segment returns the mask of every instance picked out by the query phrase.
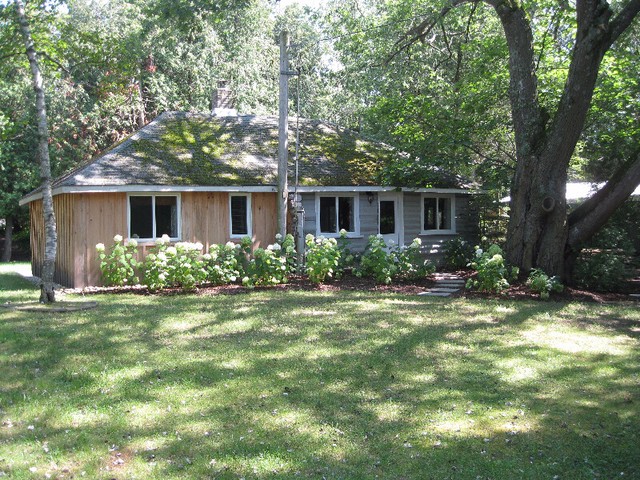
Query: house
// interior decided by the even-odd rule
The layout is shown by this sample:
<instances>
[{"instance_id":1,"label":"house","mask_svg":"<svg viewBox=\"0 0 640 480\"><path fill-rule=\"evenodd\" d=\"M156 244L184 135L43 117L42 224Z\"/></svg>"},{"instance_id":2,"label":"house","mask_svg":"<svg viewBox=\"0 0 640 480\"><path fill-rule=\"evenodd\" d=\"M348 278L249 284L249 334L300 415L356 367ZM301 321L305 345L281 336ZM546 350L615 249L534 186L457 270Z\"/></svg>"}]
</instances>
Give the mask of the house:
<instances>
[{"instance_id":1,"label":"house","mask_svg":"<svg viewBox=\"0 0 640 480\"><path fill-rule=\"evenodd\" d=\"M277 232L276 209L278 122L276 117L235 116L166 112L109 151L53 181L53 191L58 230L58 251L56 263L56 281L65 286L82 287L101 284L95 244L109 244L115 234L138 239L141 255L153 245L155 238L167 234L175 241L201 242L205 246L251 236L255 248L273 243ZM337 236L342 229L346 230L354 250L363 249L369 235L381 233L389 241L404 245L417 236L422 238L426 254L433 253L442 242L457 235L475 239L477 235L477 217L470 205L473 192L465 188L415 188L379 185L375 182L383 166L398 155L386 145L365 140L350 131L343 131L319 121L299 120L300 145L298 183L296 188L293 161L290 166L290 192L298 198L303 209L298 220L302 237L307 234ZM41 192L37 190L22 198L21 204L29 204L31 219L32 266L35 276L40 274L44 251ZM291 122L291 138L296 124Z\"/></svg>"}]
</instances>

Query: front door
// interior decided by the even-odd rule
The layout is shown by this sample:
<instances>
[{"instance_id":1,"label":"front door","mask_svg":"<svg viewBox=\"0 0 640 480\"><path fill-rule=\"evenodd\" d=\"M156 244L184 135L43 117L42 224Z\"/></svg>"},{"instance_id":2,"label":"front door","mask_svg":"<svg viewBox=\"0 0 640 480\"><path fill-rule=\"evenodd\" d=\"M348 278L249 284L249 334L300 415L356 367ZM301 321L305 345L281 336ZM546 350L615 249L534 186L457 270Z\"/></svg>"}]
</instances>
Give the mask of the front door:
<instances>
[{"instance_id":1,"label":"front door","mask_svg":"<svg viewBox=\"0 0 640 480\"><path fill-rule=\"evenodd\" d=\"M402 236L401 205L401 194L395 192L389 193L379 193L378 201L379 203L378 214L378 221L379 231L388 246L394 246L400 244L403 240Z\"/></svg>"}]
</instances>

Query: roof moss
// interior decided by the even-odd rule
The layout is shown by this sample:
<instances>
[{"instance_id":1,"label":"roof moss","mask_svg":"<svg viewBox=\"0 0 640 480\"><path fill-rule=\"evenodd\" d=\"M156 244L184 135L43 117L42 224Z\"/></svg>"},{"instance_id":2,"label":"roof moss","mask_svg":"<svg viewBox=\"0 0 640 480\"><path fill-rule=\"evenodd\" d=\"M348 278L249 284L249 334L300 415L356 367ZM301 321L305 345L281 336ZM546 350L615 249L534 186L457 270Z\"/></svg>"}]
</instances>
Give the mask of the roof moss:
<instances>
[{"instance_id":1,"label":"roof moss","mask_svg":"<svg viewBox=\"0 0 640 480\"><path fill-rule=\"evenodd\" d=\"M278 123L276 117L214 117L210 115L166 112L120 145L59 181L66 185L125 185L130 184L228 186L275 185L277 181ZM363 139L351 131L341 130L321 122L300 119L299 175L302 184L310 186L347 186L379 184L379 176L384 166L397 156L389 146ZM295 139L295 123L290 124L290 176L293 176L293 147Z\"/></svg>"}]
</instances>

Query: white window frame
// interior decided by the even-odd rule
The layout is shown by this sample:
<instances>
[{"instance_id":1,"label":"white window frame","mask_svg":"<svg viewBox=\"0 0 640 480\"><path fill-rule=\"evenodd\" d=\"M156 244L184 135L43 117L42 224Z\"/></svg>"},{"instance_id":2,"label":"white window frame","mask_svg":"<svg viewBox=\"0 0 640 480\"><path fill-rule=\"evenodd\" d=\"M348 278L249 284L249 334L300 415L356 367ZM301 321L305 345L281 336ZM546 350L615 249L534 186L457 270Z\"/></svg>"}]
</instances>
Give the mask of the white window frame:
<instances>
[{"instance_id":1,"label":"white window frame","mask_svg":"<svg viewBox=\"0 0 640 480\"><path fill-rule=\"evenodd\" d=\"M131 238L131 212L130 197L152 197L152 230L157 236L156 227L156 200L155 202L156 197L176 197L177 201L176 207L177 207L177 237L170 237L171 241L180 241L182 232L181 219L181 194L177 192L175 193L156 193L141 192L137 193L131 193L127 194L127 233L128 238ZM150 242L155 241L155 239L160 237L153 238L137 238L136 240L143 242Z\"/></svg>"},{"instance_id":2,"label":"white window frame","mask_svg":"<svg viewBox=\"0 0 640 480\"><path fill-rule=\"evenodd\" d=\"M340 237L339 229L337 232L320 232L320 201L321 197L331 197L335 199L336 207L336 215L339 214L338 198L348 197L353 199L354 211L354 231L347 232L347 237L360 237L360 197L358 193L337 192L333 193L326 193L316 193L315 199L316 221L316 236L333 237ZM339 227L339 219L337 218L336 227Z\"/></svg>"},{"instance_id":3,"label":"white window frame","mask_svg":"<svg viewBox=\"0 0 640 480\"><path fill-rule=\"evenodd\" d=\"M234 239L238 239L247 236L251 238L253 237L252 228L252 198L251 193L230 193L228 202L229 206L229 234L230 238ZM247 213L246 217L247 227L247 234L233 234L232 202L232 197L245 197L247 200Z\"/></svg>"},{"instance_id":4,"label":"white window frame","mask_svg":"<svg viewBox=\"0 0 640 480\"><path fill-rule=\"evenodd\" d=\"M421 235L435 235L456 234L456 220L455 213L456 209L455 200L455 195L439 194L434 194L422 193L420 200L420 221ZM436 199L436 206L439 205L438 199L449 199L450 210L451 228L449 229L434 229L424 230L424 217L425 213L424 200L427 198Z\"/></svg>"}]
</instances>

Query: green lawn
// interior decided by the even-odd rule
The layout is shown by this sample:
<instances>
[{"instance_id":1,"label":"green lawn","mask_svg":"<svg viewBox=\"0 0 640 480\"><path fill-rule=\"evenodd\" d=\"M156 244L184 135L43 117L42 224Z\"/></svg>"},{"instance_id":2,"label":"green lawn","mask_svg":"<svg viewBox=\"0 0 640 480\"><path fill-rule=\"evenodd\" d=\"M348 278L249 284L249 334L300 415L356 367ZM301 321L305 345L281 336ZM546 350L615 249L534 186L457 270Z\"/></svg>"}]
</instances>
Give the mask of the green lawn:
<instances>
[{"instance_id":1,"label":"green lawn","mask_svg":"<svg viewBox=\"0 0 640 480\"><path fill-rule=\"evenodd\" d=\"M248 294L208 296L183 295L169 296L101 295L97 309L74 313L34 313L0 309L0 477L16 478L165 479L191 478L464 479L586 479L640 478L640 312L637 306L421 298L394 294L256 291ZM37 299L34 288L6 270L0 270L0 303Z\"/></svg>"}]
</instances>

